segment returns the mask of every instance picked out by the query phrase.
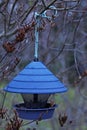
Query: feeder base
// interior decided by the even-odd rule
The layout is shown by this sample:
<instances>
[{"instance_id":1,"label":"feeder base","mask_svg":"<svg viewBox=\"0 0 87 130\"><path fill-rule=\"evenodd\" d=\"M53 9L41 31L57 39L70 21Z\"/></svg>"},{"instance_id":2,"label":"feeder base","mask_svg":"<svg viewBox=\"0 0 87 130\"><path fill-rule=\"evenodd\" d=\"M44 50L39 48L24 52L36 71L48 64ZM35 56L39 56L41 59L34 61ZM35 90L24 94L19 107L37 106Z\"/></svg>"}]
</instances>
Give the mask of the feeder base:
<instances>
[{"instance_id":1,"label":"feeder base","mask_svg":"<svg viewBox=\"0 0 87 130\"><path fill-rule=\"evenodd\" d=\"M22 104L16 104L14 107L17 112L18 113L20 118L28 120L43 120L52 118L54 111L57 106L58 105L55 105L51 107L47 108L33 109L24 107L24 103L20 103Z\"/></svg>"}]
</instances>

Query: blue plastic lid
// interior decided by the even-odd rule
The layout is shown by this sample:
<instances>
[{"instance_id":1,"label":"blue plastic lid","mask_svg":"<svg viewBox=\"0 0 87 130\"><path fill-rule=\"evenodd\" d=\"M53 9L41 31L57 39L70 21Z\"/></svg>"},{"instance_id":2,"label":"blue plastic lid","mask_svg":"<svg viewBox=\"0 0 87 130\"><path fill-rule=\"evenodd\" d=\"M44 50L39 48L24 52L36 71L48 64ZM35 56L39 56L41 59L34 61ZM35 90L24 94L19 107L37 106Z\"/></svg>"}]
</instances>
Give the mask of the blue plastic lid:
<instances>
[{"instance_id":1,"label":"blue plastic lid","mask_svg":"<svg viewBox=\"0 0 87 130\"><path fill-rule=\"evenodd\" d=\"M47 67L40 62L39 61L35 62L34 61L32 62L25 67L13 80L4 88L4 90L9 92L16 93L35 94L33 93L40 94L46 94L55 93L59 93L67 91L67 89L63 83L61 83L61 81L55 76L54 76L52 72L47 69Z\"/></svg>"}]
</instances>

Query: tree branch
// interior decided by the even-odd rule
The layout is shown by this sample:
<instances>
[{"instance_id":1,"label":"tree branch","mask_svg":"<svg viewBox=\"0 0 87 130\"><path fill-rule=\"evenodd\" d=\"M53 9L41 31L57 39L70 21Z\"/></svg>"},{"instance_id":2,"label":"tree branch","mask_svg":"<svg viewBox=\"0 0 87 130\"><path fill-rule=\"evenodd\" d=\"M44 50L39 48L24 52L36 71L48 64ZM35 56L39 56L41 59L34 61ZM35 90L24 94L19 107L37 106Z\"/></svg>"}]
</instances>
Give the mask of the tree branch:
<instances>
[{"instance_id":1,"label":"tree branch","mask_svg":"<svg viewBox=\"0 0 87 130\"><path fill-rule=\"evenodd\" d=\"M44 5L45 9L46 8L46 4L45 4L44 0L41 0L43 5Z\"/></svg>"},{"instance_id":2,"label":"tree branch","mask_svg":"<svg viewBox=\"0 0 87 130\"><path fill-rule=\"evenodd\" d=\"M10 21L14 10L14 8L18 0L15 0L12 6L9 18L8 23L8 27L10 25Z\"/></svg>"},{"instance_id":3,"label":"tree branch","mask_svg":"<svg viewBox=\"0 0 87 130\"><path fill-rule=\"evenodd\" d=\"M22 18L21 23L21 24L25 21L27 17L34 8L38 2L38 0L36 0L32 7L31 8L29 7L24 13L21 17Z\"/></svg>"},{"instance_id":4,"label":"tree branch","mask_svg":"<svg viewBox=\"0 0 87 130\"><path fill-rule=\"evenodd\" d=\"M42 14L45 10L49 9L50 6L54 4L57 0L53 0L55 1L52 1L49 5L44 8L46 9L44 9L39 13Z\"/></svg>"}]
</instances>

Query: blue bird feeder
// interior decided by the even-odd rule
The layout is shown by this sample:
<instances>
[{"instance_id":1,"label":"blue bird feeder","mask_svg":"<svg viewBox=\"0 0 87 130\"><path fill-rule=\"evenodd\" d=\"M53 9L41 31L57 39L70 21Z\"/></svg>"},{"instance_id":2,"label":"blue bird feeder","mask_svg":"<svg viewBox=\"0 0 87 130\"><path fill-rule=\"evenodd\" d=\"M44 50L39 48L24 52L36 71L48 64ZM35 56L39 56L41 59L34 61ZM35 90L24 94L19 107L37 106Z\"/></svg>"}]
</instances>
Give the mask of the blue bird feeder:
<instances>
[{"instance_id":1,"label":"blue bird feeder","mask_svg":"<svg viewBox=\"0 0 87 130\"><path fill-rule=\"evenodd\" d=\"M25 103L16 104L14 107L18 113L20 118L26 119L29 120L38 120L39 118L44 119L48 119L52 117L54 111L57 106L55 103L52 107L51 104L47 102L51 94L60 93L67 91L67 88L61 83L59 79L52 74L46 67L46 66L41 63L42 62L37 61L33 61L28 65L12 80L4 89L5 91L13 93L20 93L22 95L24 102Z\"/></svg>"},{"instance_id":2,"label":"blue bird feeder","mask_svg":"<svg viewBox=\"0 0 87 130\"><path fill-rule=\"evenodd\" d=\"M50 97L52 94L66 92L67 90L67 89L64 85L58 78L54 76L52 72L49 71L45 65L37 60L38 58L38 34L39 28L38 30L39 24L39 16L36 12L36 20L37 20L35 28L35 60L29 64L13 79L4 89L5 91L13 93L17 93L21 94L22 97L24 102L19 104L14 105L14 109L18 112L20 118L30 120L47 119L51 118L53 114L55 109L58 106L55 104L51 104L51 102L48 102ZM42 15L43 17L45 16L43 15ZM40 16L41 18L41 15Z\"/></svg>"}]
</instances>

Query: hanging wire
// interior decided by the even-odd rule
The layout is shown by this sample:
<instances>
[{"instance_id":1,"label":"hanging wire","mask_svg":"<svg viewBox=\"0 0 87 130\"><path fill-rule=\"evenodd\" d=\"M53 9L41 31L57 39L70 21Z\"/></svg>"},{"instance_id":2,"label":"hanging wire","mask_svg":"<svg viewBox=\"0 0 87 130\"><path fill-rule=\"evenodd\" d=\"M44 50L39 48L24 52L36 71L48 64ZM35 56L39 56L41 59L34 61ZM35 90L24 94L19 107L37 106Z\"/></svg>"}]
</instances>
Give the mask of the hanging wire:
<instances>
[{"instance_id":1,"label":"hanging wire","mask_svg":"<svg viewBox=\"0 0 87 130\"><path fill-rule=\"evenodd\" d=\"M36 22L35 29L35 48L34 57L34 61L38 61L38 53L39 39L39 28L40 22L40 18L46 18L51 21L53 18L52 16L49 16L45 13L47 13L47 11L46 9L43 13L39 14L36 12L35 13L35 18ZM58 12L55 6L51 6L48 8L54 11L54 16L56 17L58 14Z\"/></svg>"},{"instance_id":2,"label":"hanging wire","mask_svg":"<svg viewBox=\"0 0 87 130\"><path fill-rule=\"evenodd\" d=\"M36 24L35 27L35 52L34 57L35 59L33 60L37 61L38 59L38 50L39 38L39 29L40 19L38 14L37 13L36 11L35 13Z\"/></svg>"}]
</instances>

